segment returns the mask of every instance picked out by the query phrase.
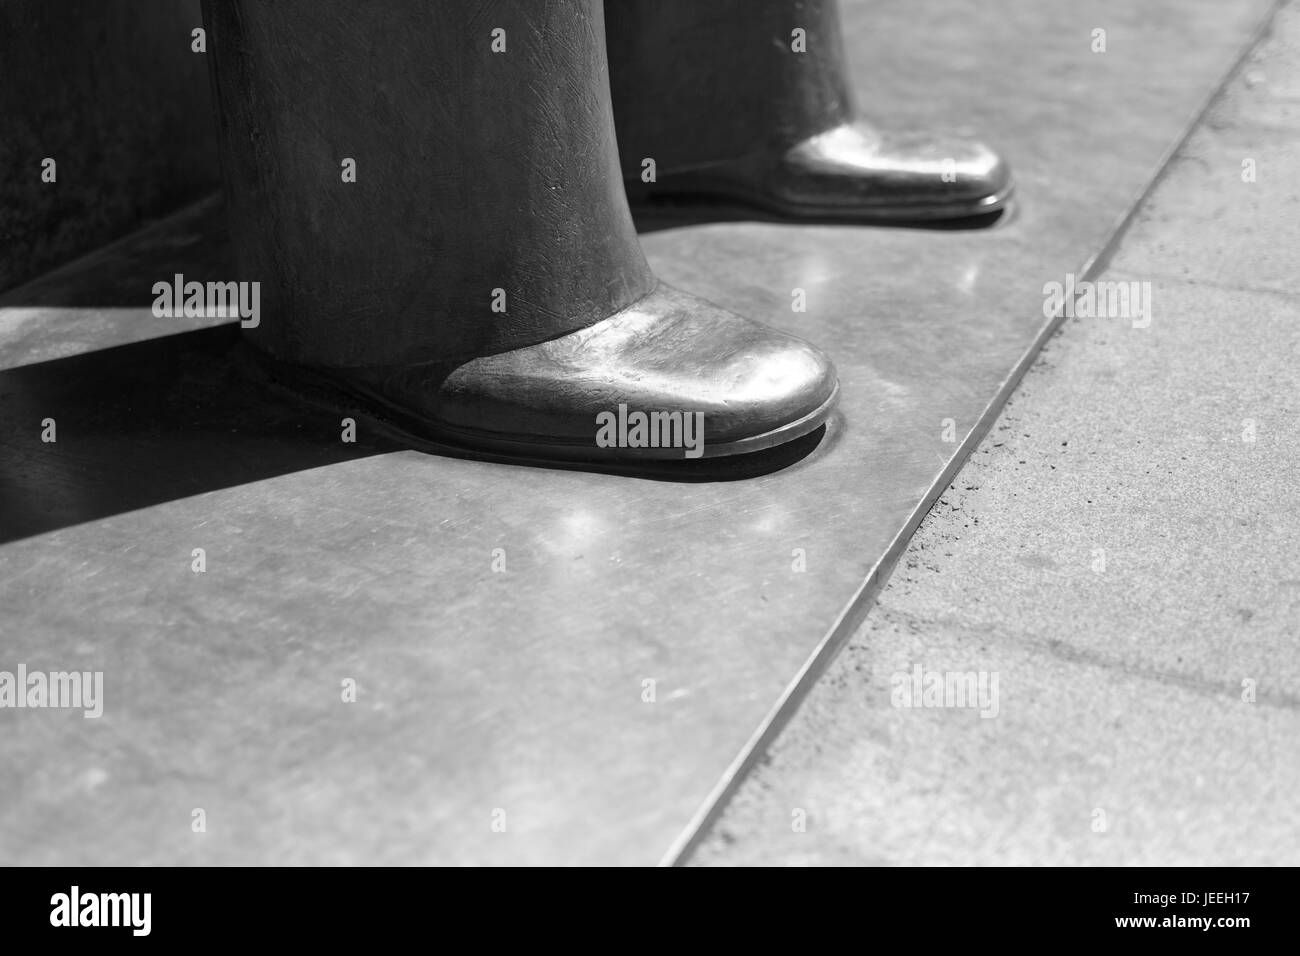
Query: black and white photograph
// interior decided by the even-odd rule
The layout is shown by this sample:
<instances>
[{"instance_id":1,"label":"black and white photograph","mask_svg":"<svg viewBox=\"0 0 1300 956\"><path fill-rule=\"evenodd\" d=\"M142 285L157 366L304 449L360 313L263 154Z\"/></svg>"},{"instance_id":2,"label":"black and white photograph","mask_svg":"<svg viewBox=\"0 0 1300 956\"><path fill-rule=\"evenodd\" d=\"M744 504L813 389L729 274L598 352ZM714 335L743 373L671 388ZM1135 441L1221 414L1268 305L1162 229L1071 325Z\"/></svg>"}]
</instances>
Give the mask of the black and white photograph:
<instances>
[{"instance_id":1,"label":"black and white photograph","mask_svg":"<svg viewBox=\"0 0 1300 956\"><path fill-rule=\"evenodd\" d=\"M17 923L138 938L188 923L155 892L225 870L485 867L988 868L1028 884L1105 870L1106 894L1070 896L1071 917L1116 938L1162 927L1239 946L1259 930L1257 872L1300 862L1300 0L0 0L0 868L42 890Z\"/></svg>"}]
</instances>

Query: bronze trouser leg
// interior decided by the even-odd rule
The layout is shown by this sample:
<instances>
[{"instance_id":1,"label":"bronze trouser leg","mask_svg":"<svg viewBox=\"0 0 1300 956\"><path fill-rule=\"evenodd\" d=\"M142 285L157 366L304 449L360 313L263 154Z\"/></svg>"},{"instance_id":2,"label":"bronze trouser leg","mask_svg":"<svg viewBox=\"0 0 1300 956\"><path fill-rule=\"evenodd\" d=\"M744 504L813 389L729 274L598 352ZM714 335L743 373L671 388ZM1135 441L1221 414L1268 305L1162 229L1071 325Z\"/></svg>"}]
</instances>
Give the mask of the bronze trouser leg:
<instances>
[{"instance_id":1,"label":"bronze trouser leg","mask_svg":"<svg viewBox=\"0 0 1300 956\"><path fill-rule=\"evenodd\" d=\"M647 293L655 285L631 222L618 168L604 53L602 0L278 0L203 0L204 17L210 31L225 181L240 278L262 281L264 322L249 334L260 348L289 361L326 366L372 366L465 358L527 345L595 323ZM493 29L505 29L506 53L492 53ZM491 311L496 289L504 289L507 314ZM344 182L342 163L356 160L356 182Z\"/></svg>"},{"instance_id":2,"label":"bronze trouser leg","mask_svg":"<svg viewBox=\"0 0 1300 956\"><path fill-rule=\"evenodd\" d=\"M741 156L765 149L785 148L854 117L843 54L837 0L607 0L609 52L616 121L625 174L636 175L645 157L654 157L661 173ZM796 54L791 48L794 29L804 29L808 53Z\"/></svg>"},{"instance_id":3,"label":"bronze trouser leg","mask_svg":"<svg viewBox=\"0 0 1300 956\"><path fill-rule=\"evenodd\" d=\"M262 282L262 323L247 333L258 348L300 368L275 372L337 393L415 437L528 459L616 461L739 454L771 447L816 430L830 413L838 387L832 365L812 346L658 283L645 262L628 210L614 134L600 0L204 0L219 109L223 167L240 280ZM653 436L625 413L660 416ZM355 183L344 174L354 160Z\"/></svg>"},{"instance_id":4,"label":"bronze trouser leg","mask_svg":"<svg viewBox=\"0 0 1300 956\"><path fill-rule=\"evenodd\" d=\"M1011 195L1011 178L1005 162L983 144L933 133L881 133L858 117L851 97L837 0L606 0L613 97L624 175L637 200L660 196L709 194L757 205L786 216L900 221L977 215L999 209ZM646 159L654 159L654 179L650 178Z\"/></svg>"}]
</instances>

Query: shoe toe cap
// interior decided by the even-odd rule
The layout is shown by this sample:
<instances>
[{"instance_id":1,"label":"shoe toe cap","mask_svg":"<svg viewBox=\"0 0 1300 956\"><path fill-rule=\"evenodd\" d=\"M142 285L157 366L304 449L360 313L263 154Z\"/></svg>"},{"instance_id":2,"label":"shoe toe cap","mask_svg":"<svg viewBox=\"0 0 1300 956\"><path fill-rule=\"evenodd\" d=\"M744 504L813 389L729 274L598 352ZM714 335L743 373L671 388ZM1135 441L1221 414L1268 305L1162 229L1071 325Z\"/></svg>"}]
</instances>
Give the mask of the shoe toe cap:
<instances>
[{"instance_id":1,"label":"shoe toe cap","mask_svg":"<svg viewBox=\"0 0 1300 956\"><path fill-rule=\"evenodd\" d=\"M761 436L786 429L821 412L834 397L838 386L836 371L829 358L817 348L802 340L742 319L748 325L759 330L742 332L743 344L716 370L719 380L727 383L725 390L719 389L704 412L709 441L717 443L753 442Z\"/></svg>"},{"instance_id":2,"label":"shoe toe cap","mask_svg":"<svg viewBox=\"0 0 1300 956\"><path fill-rule=\"evenodd\" d=\"M959 138L902 133L881 134L865 124L847 124L799 144L784 159L782 180L789 199L830 206L858 204L903 210L911 208L923 215L928 210L987 206L991 211L1004 201L1013 182L1010 167L1000 154L981 142Z\"/></svg>"},{"instance_id":3,"label":"shoe toe cap","mask_svg":"<svg viewBox=\"0 0 1300 956\"><path fill-rule=\"evenodd\" d=\"M828 414L839 385L834 368L824 353L804 341L725 310L663 284L654 293L601 323L549 342L467 363L440 385L439 417L456 427L572 446L594 446L601 416L636 412L698 415L703 428L705 454L726 454L769 447L816 429Z\"/></svg>"}]
</instances>

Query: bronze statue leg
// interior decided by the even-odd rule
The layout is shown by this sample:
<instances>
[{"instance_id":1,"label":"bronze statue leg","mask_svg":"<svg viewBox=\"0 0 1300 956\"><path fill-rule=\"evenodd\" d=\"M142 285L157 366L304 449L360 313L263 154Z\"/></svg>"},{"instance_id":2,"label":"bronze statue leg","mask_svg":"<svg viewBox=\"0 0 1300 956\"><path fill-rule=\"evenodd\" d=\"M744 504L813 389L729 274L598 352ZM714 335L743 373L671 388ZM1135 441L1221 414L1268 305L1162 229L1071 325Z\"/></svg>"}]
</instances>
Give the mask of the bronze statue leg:
<instances>
[{"instance_id":1,"label":"bronze statue leg","mask_svg":"<svg viewBox=\"0 0 1300 956\"><path fill-rule=\"evenodd\" d=\"M1006 203L1012 190L1009 168L996 153L979 143L927 135L883 133L859 118L848 86L837 0L606 0L611 81L624 176L632 197L707 195L746 202L789 217L832 218L887 222L958 218L996 211Z\"/></svg>"},{"instance_id":2,"label":"bronze statue leg","mask_svg":"<svg viewBox=\"0 0 1300 956\"><path fill-rule=\"evenodd\" d=\"M614 139L601 0L275 0L203 0L219 109L223 168L240 278L261 281L263 320L247 333L252 344L284 363L309 367L425 438L532 457L591 460L689 457L681 447L600 444L598 417L620 411L704 416L704 456L766 448L817 429L829 413L837 386L830 362L811 346L658 283L644 260L627 206Z\"/></svg>"}]
</instances>

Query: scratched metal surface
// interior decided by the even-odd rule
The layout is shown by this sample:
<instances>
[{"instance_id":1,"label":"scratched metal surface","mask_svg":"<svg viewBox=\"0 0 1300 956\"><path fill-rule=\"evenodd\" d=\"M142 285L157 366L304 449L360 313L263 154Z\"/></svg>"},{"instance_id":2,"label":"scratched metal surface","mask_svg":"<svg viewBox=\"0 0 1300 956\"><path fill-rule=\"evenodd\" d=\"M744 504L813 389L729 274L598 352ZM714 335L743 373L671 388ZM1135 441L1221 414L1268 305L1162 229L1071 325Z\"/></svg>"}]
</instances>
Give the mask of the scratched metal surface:
<instances>
[{"instance_id":1,"label":"scratched metal surface","mask_svg":"<svg viewBox=\"0 0 1300 956\"><path fill-rule=\"evenodd\" d=\"M0 710L0 863L654 863L675 845L779 701L868 579L886 571L891 549L932 497L1047 326L1041 288L1096 256L1268 11L1266 0L1143 3L1009 0L997 9L930 0L845 4L859 96L885 124L951 125L983 134L1011 155L1022 187L1018 211L989 231L946 231L646 222L643 242L664 279L819 343L835 357L843 383L842 413L814 453L785 471L748 481L686 484L468 462L397 450L370 436L343 446L336 419L261 390L231 360L229 327L186 332L149 314L148 286L176 271L222 275L225 248L213 206L0 298L0 670L103 670L106 701L97 721L69 711ZM1092 29L1107 29L1108 53L1090 52ZM58 443L39 441L44 417L57 419ZM808 312L790 311L792 289L807 290ZM192 572L192 549L206 549L207 572ZM341 701L341 682L357 681L357 702ZM943 420L953 419L957 442L943 441ZM207 832L190 825L201 807Z\"/></svg>"}]
</instances>

